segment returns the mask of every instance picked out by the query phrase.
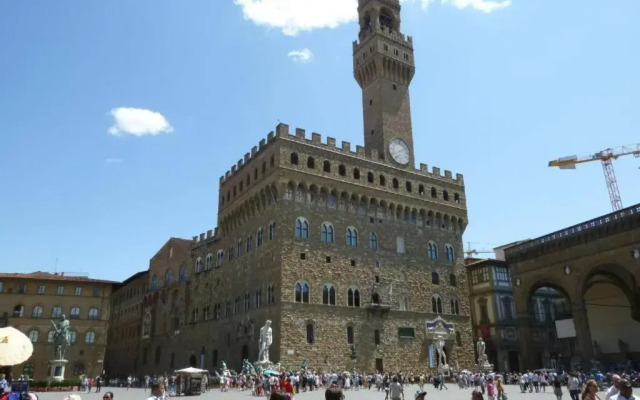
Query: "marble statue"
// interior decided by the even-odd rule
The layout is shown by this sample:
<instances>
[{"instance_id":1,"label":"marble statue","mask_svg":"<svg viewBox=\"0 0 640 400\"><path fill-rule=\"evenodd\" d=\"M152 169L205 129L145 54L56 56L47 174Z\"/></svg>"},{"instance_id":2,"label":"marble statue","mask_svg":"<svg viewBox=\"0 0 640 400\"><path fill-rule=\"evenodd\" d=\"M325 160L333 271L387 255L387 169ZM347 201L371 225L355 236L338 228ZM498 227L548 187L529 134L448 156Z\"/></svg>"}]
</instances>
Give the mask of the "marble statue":
<instances>
[{"instance_id":1,"label":"marble statue","mask_svg":"<svg viewBox=\"0 0 640 400\"><path fill-rule=\"evenodd\" d=\"M301 368L301 372L306 373L308 368L306 359L303 359L302 364L300 370Z\"/></svg>"},{"instance_id":2,"label":"marble statue","mask_svg":"<svg viewBox=\"0 0 640 400\"><path fill-rule=\"evenodd\" d=\"M256 371L253 365L246 359L244 359L243 362L243 366L241 374L246 375L256 375Z\"/></svg>"},{"instance_id":3,"label":"marble statue","mask_svg":"<svg viewBox=\"0 0 640 400\"><path fill-rule=\"evenodd\" d=\"M61 315L61 320L57 323L51 321L53 325L54 333L54 341L53 339L55 355L54 356L59 360L63 360L65 355L66 350L70 344L70 324L65 315Z\"/></svg>"},{"instance_id":4,"label":"marble statue","mask_svg":"<svg viewBox=\"0 0 640 400\"><path fill-rule=\"evenodd\" d=\"M445 346L445 341L441 338L439 338L436 343L436 349L437 349L439 365L443 366L448 364L447 363L447 358L444 350Z\"/></svg>"},{"instance_id":5,"label":"marble statue","mask_svg":"<svg viewBox=\"0 0 640 400\"><path fill-rule=\"evenodd\" d=\"M488 362L488 358L486 354L486 345L482 338L479 338L477 342L476 347L478 354L478 363L479 365L483 365L487 363Z\"/></svg>"},{"instance_id":6,"label":"marble statue","mask_svg":"<svg viewBox=\"0 0 640 400\"><path fill-rule=\"evenodd\" d=\"M260 329L259 344L259 348L260 350L258 358L259 362L269 362L269 349L273 342L273 337L271 325L271 321L267 320L264 326Z\"/></svg>"}]
</instances>

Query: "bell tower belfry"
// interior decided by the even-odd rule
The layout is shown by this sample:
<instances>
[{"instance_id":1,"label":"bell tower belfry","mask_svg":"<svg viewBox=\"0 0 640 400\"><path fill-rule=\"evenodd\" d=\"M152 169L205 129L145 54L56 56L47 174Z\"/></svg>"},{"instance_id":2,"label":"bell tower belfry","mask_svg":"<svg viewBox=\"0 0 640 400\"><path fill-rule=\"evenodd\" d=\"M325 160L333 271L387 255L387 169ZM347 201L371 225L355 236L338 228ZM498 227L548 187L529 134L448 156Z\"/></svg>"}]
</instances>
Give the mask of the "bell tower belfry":
<instances>
[{"instance_id":1,"label":"bell tower belfry","mask_svg":"<svg viewBox=\"0 0 640 400\"><path fill-rule=\"evenodd\" d=\"M399 0L359 0L359 40L353 43L354 77L362 89L363 99L364 131L366 151L377 150L379 156L387 162L400 167L415 167L409 92L409 87L415 72L412 38L404 36L400 31L401 24Z\"/></svg>"}]
</instances>

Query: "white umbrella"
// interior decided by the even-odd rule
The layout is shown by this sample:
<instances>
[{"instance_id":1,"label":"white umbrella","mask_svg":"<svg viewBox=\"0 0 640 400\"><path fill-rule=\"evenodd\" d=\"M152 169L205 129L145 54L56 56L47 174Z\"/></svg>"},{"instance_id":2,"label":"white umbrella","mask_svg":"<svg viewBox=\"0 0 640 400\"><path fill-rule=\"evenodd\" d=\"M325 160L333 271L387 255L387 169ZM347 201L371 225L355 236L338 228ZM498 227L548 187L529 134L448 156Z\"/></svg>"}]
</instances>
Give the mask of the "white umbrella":
<instances>
[{"instance_id":1,"label":"white umbrella","mask_svg":"<svg viewBox=\"0 0 640 400\"><path fill-rule=\"evenodd\" d=\"M209 371L205 370L199 369L192 367L188 367L180 370L175 371L178 373L192 374L205 373Z\"/></svg>"},{"instance_id":2,"label":"white umbrella","mask_svg":"<svg viewBox=\"0 0 640 400\"><path fill-rule=\"evenodd\" d=\"M30 339L20 331L12 327L8 327L4 328L0 328L0 366L10 366L20 364L26 361L33 354L33 345Z\"/></svg>"}]
</instances>

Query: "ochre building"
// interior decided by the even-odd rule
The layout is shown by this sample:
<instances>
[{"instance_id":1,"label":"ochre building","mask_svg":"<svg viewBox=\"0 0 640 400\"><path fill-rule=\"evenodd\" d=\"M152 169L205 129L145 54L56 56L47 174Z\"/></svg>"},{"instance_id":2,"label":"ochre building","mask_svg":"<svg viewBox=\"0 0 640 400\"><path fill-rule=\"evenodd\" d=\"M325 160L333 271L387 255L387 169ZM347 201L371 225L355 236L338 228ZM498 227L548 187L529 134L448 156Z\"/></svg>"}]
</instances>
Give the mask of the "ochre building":
<instances>
[{"instance_id":1,"label":"ochre building","mask_svg":"<svg viewBox=\"0 0 640 400\"><path fill-rule=\"evenodd\" d=\"M82 373L94 377L103 372L110 313L110 298L114 282L78 276L38 272L28 274L12 273L0 273L0 315L5 315L8 325L20 330L30 338L34 347L33 355L26 363L12 367L11 372L15 378L24 375L36 379L45 379L50 376L48 361L54 358L53 331L51 320L58 322L63 314L70 320L72 345L67 349L65 357L69 362L66 367L65 374L66 379L78 378Z\"/></svg>"},{"instance_id":2,"label":"ochre building","mask_svg":"<svg viewBox=\"0 0 640 400\"><path fill-rule=\"evenodd\" d=\"M305 359L310 369L321 371L351 370L353 350L358 371L435 371L436 363L433 349L434 331L427 331L428 320L451 327L445 334L448 363L453 368L471 368L475 359L461 237L468 223L463 176L421 164L415 167L409 89L415 70L412 38L402 35L399 0L359 0L360 34L353 46L354 76L362 90L364 146L342 143L281 124L219 179L218 227L187 242L167 243L151 262L150 289L143 302L143 320L138 373L161 373L189 365L215 370L225 361L230 368L240 370L243 359L257 361L259 328L271 319L274 337L269 358L290 370L298 369ZM189 249L187 270L180 272L185 246ZM174 278L165 278L170 268Z\"/></svg>"}]
</instances>

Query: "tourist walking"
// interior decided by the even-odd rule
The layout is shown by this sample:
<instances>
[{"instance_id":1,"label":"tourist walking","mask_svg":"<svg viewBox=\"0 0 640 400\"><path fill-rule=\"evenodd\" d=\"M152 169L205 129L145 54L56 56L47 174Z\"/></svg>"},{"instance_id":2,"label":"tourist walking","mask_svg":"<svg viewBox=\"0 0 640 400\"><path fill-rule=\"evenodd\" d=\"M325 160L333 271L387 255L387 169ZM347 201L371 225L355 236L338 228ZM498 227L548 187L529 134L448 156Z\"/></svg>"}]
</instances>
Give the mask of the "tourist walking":
<instances>
[{"instance_id":1,"label":"tourist walking","mask_svg":"<svg viewBox=\"0 0 640 400\"><path fill-rule=\"evenodd\" d=\"M558 400L562 400L563 393L562 390L562 382L559 376L556 376L553 382L554 393L557 399Z\"/></svg>"},{"instance_id":2,"label":"tourist walking","mask_svg":"<svg viewBox=\"0 0 640 400\"><path fill-rule=\"evenodd\" d=\"M611 400L616 398L620 392L619 387L621 378L619 375L615 374L611 377L612 382L612 386L608 389L605 395L605 400Z\"/></svg>"},{"instance_id":3,"label":"tourist walking","mask_svg":"<svg viewBox=\"0 0 640 400\"><path fill-rule=\"evenodd\" d=\"M570 395L572 400L579 400L580 390L580 382L577 376L577 374L573 374L569 379L568 384Z\"/></svg>"},{"instance_id":4,"label":"tourist walking","mask_svg":"<svg viewBox=\"0 0 640 400\"><path fill-rule=\"evenodd\" d=\"M633 394L633 390L632 385L630 381L626 379L621 379L619 382L619 389L620 393L613 399L618 400L637 400L637 399Z\"/></svg>"},{"instance_id":5,"label":"tourist walking","mask_svg":"<svg viewBox=\"0 0 640 400\"><path fill-rule=\"evenodd\" d=\"M598 389L597 381L593 380L588 380L586 383L584 390L582 392L581 400L600 400L596 393L597 393Z\"/></svg>"},{"instance_id":6,"label":"tourist walking","mask_svg":"<svg viewBox=\"0 0 640 400\"><path fill-rule=\"evenodd\" d=\"M389 391L387 393L385 400L404 400L404 393L402 385L400 384L397 376L394 376L392 381L389 387Z\"/></svg>"}]
</instances>

